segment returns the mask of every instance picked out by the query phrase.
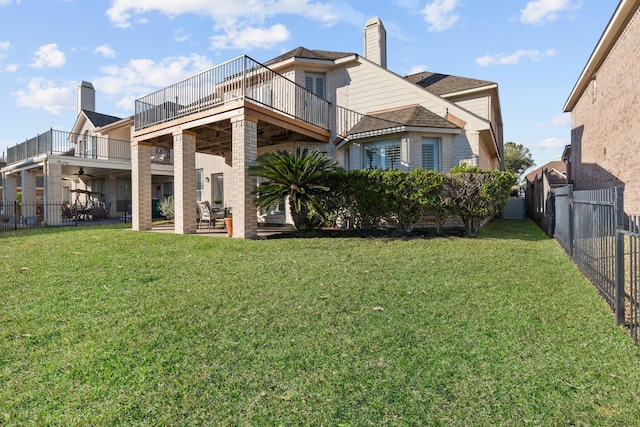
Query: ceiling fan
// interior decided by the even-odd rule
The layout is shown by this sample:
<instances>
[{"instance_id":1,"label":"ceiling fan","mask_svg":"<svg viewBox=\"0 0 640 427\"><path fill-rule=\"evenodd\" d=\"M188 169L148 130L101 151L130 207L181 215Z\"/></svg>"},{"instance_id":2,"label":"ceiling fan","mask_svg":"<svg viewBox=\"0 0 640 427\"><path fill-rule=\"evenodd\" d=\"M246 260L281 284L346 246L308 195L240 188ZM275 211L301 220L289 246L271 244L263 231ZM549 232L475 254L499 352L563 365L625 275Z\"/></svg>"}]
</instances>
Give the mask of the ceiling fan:
<instances>
[{"instance_id":1,"label":"ceiling fan","mask_svg":"<svg viewBox=\"0 0 640 427\"><path fill-rule=\"evenodd\" d=\"M95 175L88 174L84 171L83 167L80 167L78 171L79 172L71 175L73 175L79 177L88 177L93 178L94 176Z\"/></svg>"}]
</instances>

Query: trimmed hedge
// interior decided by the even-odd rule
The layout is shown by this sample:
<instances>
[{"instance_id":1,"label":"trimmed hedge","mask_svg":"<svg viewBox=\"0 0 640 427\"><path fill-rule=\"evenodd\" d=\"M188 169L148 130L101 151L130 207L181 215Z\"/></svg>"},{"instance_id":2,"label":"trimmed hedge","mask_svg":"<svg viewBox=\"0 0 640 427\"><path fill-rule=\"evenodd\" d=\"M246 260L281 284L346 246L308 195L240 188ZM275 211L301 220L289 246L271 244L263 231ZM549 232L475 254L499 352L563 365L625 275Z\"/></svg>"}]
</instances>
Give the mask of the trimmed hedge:
<instances>
[{"instance_id":1,"label":"trimmed hedge","mask_svg":"<svg viewBox=\"0 0 640 427\"><path fill-rule=\"evenodd\" d=\"M328 213L327 220L332 223L345 221L349 227L365 229L377 228L385 217L393 217L397 221L399 229L409 233L424 214L430 213L435 217L438 234L446 220L452 216L461 219L469 236L477 236L481 223L487 218L497 215L504 207L517 177L510 172L492 171L482 171L478 168L463 165L455 168L448 173L439 173L422 169L416 169L409 172L370 170L338 170L326 175L325 186L330 190L320 195L321 202Z\"/></svg>"}]
</instances>

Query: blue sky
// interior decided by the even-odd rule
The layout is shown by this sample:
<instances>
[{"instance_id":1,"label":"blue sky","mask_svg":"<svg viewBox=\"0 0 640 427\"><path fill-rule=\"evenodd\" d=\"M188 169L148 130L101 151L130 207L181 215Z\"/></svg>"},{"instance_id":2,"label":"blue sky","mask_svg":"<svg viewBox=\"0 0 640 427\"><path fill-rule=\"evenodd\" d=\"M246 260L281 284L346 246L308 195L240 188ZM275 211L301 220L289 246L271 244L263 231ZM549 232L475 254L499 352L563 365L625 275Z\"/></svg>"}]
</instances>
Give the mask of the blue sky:
<instances>
[{"instance_id":1,"label":"blue sky","mask_svg":"<svg viewBox=\"0 0 640 427\"><path fill-rule=\"evenodd\" d=\"M570 116L562 113L564 103L617 5L617 0L226 0L0 0L0 152L6 152L6 148L51 128L70 131L76 116L76 87L81 80L91 81L96 89L96 109L101 113L124 117L132 114L136 98L245 53L261 63L296 47L363 53L362 30L367 17L379 16L387 29L388 68L402 76L424 70L498 82L502 108L505 140L524 144L532 153L537 166L556 159L570 140Z\"/></svg>"}]
</instances>

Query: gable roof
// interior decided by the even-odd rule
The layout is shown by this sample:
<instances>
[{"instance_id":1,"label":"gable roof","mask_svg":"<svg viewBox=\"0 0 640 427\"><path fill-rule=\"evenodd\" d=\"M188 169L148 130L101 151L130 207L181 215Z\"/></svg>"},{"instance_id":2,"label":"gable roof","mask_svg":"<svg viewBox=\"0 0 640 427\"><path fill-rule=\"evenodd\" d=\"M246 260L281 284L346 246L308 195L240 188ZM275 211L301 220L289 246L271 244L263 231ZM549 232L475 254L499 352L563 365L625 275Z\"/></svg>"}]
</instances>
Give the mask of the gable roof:
<instances>
[{"instance_id":1,"label":"gable roof","mask_svg":"<svg viewBox=\"0 0 640 427\"><path fill-rule=\"evenodd\" d=\"M87 110L82 110L82 111L89 121L97 128L111 124L122 119L118 117L102 114Z\"/></svg>"},{"instance_id":2,"label":"gable roof","mask_svg":"<svg viewBox=\"0 0 640 427\"><path fill-rule=\"evenodd\" d=\"M460 129L459 127L434 113L419 105L411 105L411 106L369 114L363 117L349 132L347 136L353 139L359 134L388 130L389 132L398 128L413 127L440 128L445 129Z\"/></svg>"},{"instance_id":3,"label":"gable roof","mask_svg":"<svg viewBox=\"0 0 640 427\"><path fill-rule=\"evenodd\" d=\"M566 169L566 165L564 161L560 160L551 161L527 174L525 178L529 182L535 181L538 177L542 177L543 174L547 174L551 184L563 183L565 179Z\"/></svg>"},{"instance_id":4,"label":"gable roof","mask_svg":"<svg viewBox=\"0 0 640 427\"><path fill-rule=\"evenodd\" d=\"M496 83L489 81L431 72L421 72L404 77L405 79L424 88L433 93L441 96L452 93L481 88L482 87L495 85Z\"/></svg>"},{"instance_id":5,"label":"gable roof","mask_svg":"<svg viewBox=\"0 0 640 427\"><path fill-rule=\"evenodd\" d=\"M318 60L334 61L341 58L356 55L355 53L339 52L319 50L311 50L301 46L265 62L264 65L270 65L294 58L300 58Z\"/></svg>"}]
</instances>

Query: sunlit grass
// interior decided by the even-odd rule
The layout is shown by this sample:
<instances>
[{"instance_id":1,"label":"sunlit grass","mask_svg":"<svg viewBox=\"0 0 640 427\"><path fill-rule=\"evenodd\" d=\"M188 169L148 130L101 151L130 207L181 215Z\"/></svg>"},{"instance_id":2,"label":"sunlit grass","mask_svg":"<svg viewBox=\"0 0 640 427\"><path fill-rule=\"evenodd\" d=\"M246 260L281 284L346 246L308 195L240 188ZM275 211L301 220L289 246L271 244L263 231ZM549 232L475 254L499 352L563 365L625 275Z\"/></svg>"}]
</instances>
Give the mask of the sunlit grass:
<instances>
[{"instance_id":1,"label":"sunlit grass","mask_svg":"<svg viewBox=\"0 0 640 427\"><path fill-rule=\"evenodd\" d=\"M559 246L528 221L496 221L476 239L288 239L257 241L138 232L122 229L41 230L0 236L0 424L113 425L559 425L635 425L640 417L640 352L622 328L616 327L612 315L591 285L582 277Z\"/></svg>"}]
</instances>

